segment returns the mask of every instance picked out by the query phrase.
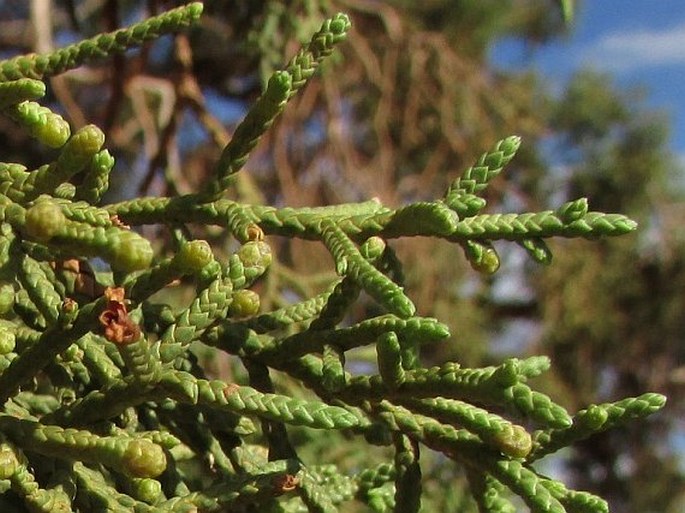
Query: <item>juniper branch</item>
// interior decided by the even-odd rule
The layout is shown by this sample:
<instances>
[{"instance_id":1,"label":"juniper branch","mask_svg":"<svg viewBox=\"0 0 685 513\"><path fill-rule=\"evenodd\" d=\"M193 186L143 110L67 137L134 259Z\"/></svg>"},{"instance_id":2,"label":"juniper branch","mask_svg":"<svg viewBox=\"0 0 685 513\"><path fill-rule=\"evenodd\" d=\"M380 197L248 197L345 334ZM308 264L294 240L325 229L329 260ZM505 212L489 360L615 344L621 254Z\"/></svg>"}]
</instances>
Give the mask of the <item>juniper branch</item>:
<instances>
[{"instance_id":1,"label":"juniper branch","mask_svg":"<svg viewBox=\"0 0 685 513\"><path fill-rule=\"evenodd\" d=\"M146 41L157 39L164 34L180 30L198 19L204 6L199 2L195 2L166 12L125 29L121 29L114 32L99 35L48 54L40 55L33 54L20 56L0 62L0 81L18 80L25 77L39 79L57 75L94 59L106 57L139 45Z\"/></svg>"}]
</instances>

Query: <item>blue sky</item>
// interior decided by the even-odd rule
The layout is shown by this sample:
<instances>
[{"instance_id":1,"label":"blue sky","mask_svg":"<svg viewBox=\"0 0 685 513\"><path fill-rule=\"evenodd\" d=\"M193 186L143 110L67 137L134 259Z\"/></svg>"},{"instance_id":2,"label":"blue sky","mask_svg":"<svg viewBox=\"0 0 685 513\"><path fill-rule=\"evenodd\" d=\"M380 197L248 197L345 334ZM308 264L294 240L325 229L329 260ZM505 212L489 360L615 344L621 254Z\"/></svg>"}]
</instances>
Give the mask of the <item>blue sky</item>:
<instances>
[{"instance_id":1,"label":"blue sky","mask_svg":"<svg viewBox=\"0 0 685 513\"><path fill-rule=\"evenodd\" d=\"M578 3L577 15L569 34L546 46L531 51L511 42L505 42L493 52L493 60L503 66L530 65L536 67L556 84L560 85L577 69L588 66L612 73L618 85L630 87L645 87L647 105L667 114L672 124L671 148L685 165L685 0L585 0Z\"/></svg>"}]
</instances>

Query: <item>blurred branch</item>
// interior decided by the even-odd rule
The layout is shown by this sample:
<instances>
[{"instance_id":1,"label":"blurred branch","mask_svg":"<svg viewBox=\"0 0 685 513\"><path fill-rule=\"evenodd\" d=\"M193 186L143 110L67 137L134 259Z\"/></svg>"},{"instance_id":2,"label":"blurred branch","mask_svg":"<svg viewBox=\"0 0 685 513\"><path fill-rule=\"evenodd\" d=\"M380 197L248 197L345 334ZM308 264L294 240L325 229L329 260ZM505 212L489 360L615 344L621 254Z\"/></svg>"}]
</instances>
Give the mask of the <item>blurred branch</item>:
<instances>
[{"instance_id":1,"label":"blurred branch","mask_svg":"<svg viewBox=\"0 0 685 513\"><path fill-rule=\"evenodd\" d=\"M31 21L34 32L34 52L39 53L46 54L50 52L54 49L53 41L52 16L52 0L30 0L30 9ZM65 76L55 76L49 80L55 95L59 101L66 110L74 126L79 127L86 125L86 118L82 110L71 93Z\"/></svg>"}]
</instances>

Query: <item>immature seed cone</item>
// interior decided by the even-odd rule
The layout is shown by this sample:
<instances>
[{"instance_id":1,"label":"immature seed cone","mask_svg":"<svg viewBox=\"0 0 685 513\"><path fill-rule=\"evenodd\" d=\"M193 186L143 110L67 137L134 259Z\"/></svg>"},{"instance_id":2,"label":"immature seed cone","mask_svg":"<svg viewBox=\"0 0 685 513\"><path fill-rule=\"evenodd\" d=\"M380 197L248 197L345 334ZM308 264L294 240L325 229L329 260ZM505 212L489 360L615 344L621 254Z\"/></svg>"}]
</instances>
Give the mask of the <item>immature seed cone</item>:
<instances>
[{"instance_id":1,"label":"immature seed cone","mask_svg":"<svg viewBox=\"0 0 685 513\"><path fill-rule=\"evenodd\" d=\"M199 272L212 262L214 258L210 245L205 240L193 240L183 245L175 257L175 262L179 268L188 273L195 273Z\"/></svg>"},{"instance_id":2,"label":"immature seed cone","mask_svg":"<svg viewBox=\"0 0 685 513\"><path fill-rule=\"evenodd\" d=\"M259 267L268 268L272 261L272 254L270 246L265 242L256 240L258 241L250 241L246 243L239 249L238 254L239 258L245 267Z\"/></svg>"},{"instance_id":3,"label":"immature seed cone","mask_svg":"<svg viewBox=\"0 0 685 513\"><path fill-rule=\"evenodd\" d=\"M158 477L166 468L167 462L165 454L160 446L146 439L137 439L130 442L124 454L124 462L127 472L134 477Z\"/></svg>"},{"instance_id":4,"label":"immature seed cone","mask_svg":"<svg viewBox=\"0 0 685 513\"><path fill-rule=\"evenodd\" d=\"M136 233L132 231L113 228L111 231L117 230L116 236L111 237L112 241L112 245L109 249L110 254L108 259L113 268L120 271L129 272L146 269L151 266L153 255L153 251L149 241Z\"/></svg>"},{"instance_id":5,"label":"immature seed cone","mask_svg":"<svg viewBox=\"0 0 685 513\"><path fill-rule=\"evenodd\" d=\"M232 301L228 312L231 317L240 318L252 316L258 313L260 308L260 296L255 292L248 289L243 289L235 292L232 297Z\"/></svg>"},{"instance_id":6,"label":"immature seed cone","mask_svg":"<svg viewBox=\"0 0 685 513\"><path fill-rule=\"evenodd\" d=\"M42 242L46 242L59 232L62 227L66 222L66 218L60 206L50 201L41 201L29 208L26 213L25 224L25 228L26 234L38 241Z\"/></svg>"}]
</instances>

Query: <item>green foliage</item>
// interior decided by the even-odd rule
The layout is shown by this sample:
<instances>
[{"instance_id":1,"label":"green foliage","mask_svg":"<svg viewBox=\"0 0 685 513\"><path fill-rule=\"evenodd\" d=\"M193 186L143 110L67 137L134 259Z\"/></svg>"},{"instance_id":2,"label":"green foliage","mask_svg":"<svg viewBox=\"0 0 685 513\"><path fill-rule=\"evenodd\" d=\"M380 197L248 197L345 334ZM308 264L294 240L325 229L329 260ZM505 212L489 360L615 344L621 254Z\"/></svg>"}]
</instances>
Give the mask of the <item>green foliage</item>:
<instances>
[{"instance_id":1,"label":"green foliage","mask_svg":"<svg viewBox=\"0 0 685 513\"><path fill-rule=\"evenodd\" d=\"M125 29L40 56L22 56L0 63L4 83L17 85L0 90L5 112L46 145L63 147L53 161L31 172L20 164L2 164L0 206L3 291L0 396L5 403L0 416L0 480L10 505L19 511L211 511L240 510L334 512L355 500L376 511L417 512L421 506L425 448L462 467L481 512L512 511L511 493L518 496L535 513L606 512L604 500L543 476L533 464L537 459L579 440L661 409L666 398L653 393L587 408L573 415L527 382L550 369L547 358L507 359L501 365L469 368L456 361L424 368L421 350L451 338L446 324L419 315L402 282L402 264L388 243L393 239L423 237L460 244L472 266L489 275L501 266L492 241L517 241L537 262L550 263L551 253L543 239L554 237L597 239L634 232L637 223L621 214L588 211L587 199L576 199L552 211L484 214L486 187L516 155L521 139L506 137L451 183L440 199L411 202L395 209L375 201L309 208L273 207L223 198L259 140L351 28L349 18L341 13L325 21L309 42L281 71L276 71L224 149L207 185L199 192L100 204L114 163L100 129L90 124L70 135L62 119L44 107L24 102L43 93L37 82L20 80L53 76L94 57L106 56L186 26L198 18L203 5L192 3ZM260 313L260 280L281 261L270 236L317 241L329 254L339 279L325 292ZM312 430L325 430L325 438L341 436L379 446L385 459L355 470L342 468L326 446L318 460L307 456L296 440ZM210 349L244 366L235 378L212 379L210 366L197 353ZM228 252L192 235L189 225L219 226L241 244ZM174 233L174 256L165 256L159 247L130 226L159 225ZM348 353L366 347L375 349L377 368L360 372L346 363ZM170 285L181 280L193 291L186 307L175 308L165 302ZM78 279L66 279L63 270L75 267L80 279L96 257L109 265L108 271L92 273L90 292ZM355 322L347 318L363 290L374 302L375 313Z\"/></svg>"},{"instance_id":2,"label":"green foliage","mask_svg":"<svg viewBox=\"0 0 685 513\"><path fill-rule=\"evenodd\" d=\"M203 9L201 2L195 2L168 12L139 24L107 34L102 34L90 39L63 48L47 55L24 55L3 61L0 65L0 78L5 82L25 78L42 79L59 74L94 59L105 57L117 52L122 52L146 41L156 39L166 33L172 32L188 25L197 20Z\"/></svg>"},{"instance_id":3,"label":"green foliage","mask_svg":"<svg viewBox=\"0 0 685 513\"><path fill-rule=\"evenodd\" d=\"M584 71L573 77L552 113L554 125L560 128L561 164L568 172L551 180L550 187L565 191L564 200L586 195L589 204L601 210L617 210L628 214L641 225L635 239L621 238L588 245L563 244L563 251L555 251L555 262L532 280L542 318L540 344L530 351L542 350L556 361L549 382L564 403L579 408L592 403L610 403L624 396L639 396L646 390L657 390L673 399L661 414L649 420L650 430L632 424L622 425L619 430L578 440L568 458L574 484L604 496L615 510L640 511L648 510L681 511L682 496L672 491L681 488L682 470L676 465L681 458L664 433L679 431L677 424L682 407L677 400L682 383L676 376L684 356L678 337L683 328L683 298L679 291L683 282L683 246L679 229L672 225L674 207L682 202L682 191L672 185L682 171L667 150L667 127L662 117L646 109L637 91L621 91L607 74ZM617 462L627 456L629 447L645 448L634 455L635 469L621 474ZM605 482L597 487L592 472L607 473ZM639 485L649 473L652 486L640 489ZM654 361L661 361L664 370L655 370Z\"/></svg>"}]
</instances>

